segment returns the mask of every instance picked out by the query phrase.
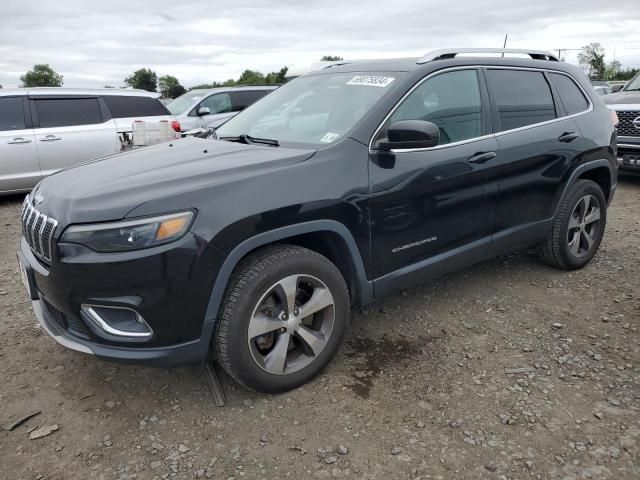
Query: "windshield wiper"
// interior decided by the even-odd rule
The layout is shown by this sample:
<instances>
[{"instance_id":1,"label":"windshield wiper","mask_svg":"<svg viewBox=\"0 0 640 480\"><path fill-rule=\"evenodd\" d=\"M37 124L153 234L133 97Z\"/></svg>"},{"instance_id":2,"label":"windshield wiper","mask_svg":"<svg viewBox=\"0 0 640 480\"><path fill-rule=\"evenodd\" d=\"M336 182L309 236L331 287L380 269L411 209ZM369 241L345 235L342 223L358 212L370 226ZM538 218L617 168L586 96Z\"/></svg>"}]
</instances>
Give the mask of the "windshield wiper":
<instances>
[{"instance_id":1,"label":"windshield wiper","mask_svg":"<svg viewBox=\"0 0 640 480\"><path fill-rule=\"evenodd\" d=\"M279 146L278 140L274 139L263 138L253 137L247 134L242 134L238 136L219 137L218 140L223 140L248 144L263 144L273 146Z\"/></svg>"}]
</instances>

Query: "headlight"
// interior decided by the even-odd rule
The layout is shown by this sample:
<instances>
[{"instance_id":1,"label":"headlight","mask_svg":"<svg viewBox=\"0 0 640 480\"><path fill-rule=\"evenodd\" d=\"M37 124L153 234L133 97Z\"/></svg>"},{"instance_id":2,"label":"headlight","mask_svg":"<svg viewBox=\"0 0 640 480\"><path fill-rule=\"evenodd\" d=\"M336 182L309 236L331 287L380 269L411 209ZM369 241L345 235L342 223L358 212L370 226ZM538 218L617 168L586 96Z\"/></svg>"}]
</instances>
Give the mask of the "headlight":
<instances>
[{"instance_id":1,"label":"headlight","mask_svg":"<svg viewBox=\"0 0 640 480\"><path fill-rule=\"evenodd\" d=\"M135 220L87 225L77 225L68 227L62 236L60 242L81 244L97 252L116 252L147 248L168 243L179 239L186 233L191 223L194 213L189 211L155 217L151 217Z\"/></svg>"}]
</instances>

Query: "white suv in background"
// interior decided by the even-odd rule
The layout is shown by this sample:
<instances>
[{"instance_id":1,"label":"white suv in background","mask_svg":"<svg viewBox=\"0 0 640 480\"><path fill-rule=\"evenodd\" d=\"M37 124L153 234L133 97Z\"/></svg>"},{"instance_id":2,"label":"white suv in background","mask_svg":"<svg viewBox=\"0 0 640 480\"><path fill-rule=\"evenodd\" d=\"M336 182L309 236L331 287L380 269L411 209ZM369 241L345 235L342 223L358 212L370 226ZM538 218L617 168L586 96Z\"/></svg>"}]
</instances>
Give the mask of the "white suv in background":
<instances>
[{"instance_id":1,"label":"white suv in background","mask_svg":"<svg viewBox=\"0 0 640 480\"><path fill-rule=\"evenodd\" d=\"M130 142L134 121L154 122L168 121L175 132L180 132L180 125L158 99L158 94L139 90L115 89L84 90L61 88L33 88L29 89L0 89L0 195L30 190L41 178L70 165L119 152Z\"/></svg>"},{"instance_id":2,"label":"white suv in background","mask_svg":"<svg viewBox=\"0 0 640 480\"><path fill-rule=\"evenodd\" d=\"M216 128L241 111L277 88L276 86L242 86L238 87L221 87L209 89L195 89L184 94L167 105L168 110L179 120L183 132L199 128Z\"/></svg>"}]
</instances>

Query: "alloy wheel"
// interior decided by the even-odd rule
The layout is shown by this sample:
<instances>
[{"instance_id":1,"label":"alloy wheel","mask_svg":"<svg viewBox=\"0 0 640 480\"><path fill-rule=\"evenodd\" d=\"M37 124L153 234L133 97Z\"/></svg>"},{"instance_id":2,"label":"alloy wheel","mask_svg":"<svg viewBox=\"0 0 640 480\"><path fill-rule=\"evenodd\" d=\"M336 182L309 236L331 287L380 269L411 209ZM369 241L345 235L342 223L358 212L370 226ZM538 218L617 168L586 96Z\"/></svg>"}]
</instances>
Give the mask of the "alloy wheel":
<instances>
[{"instance_id":1,"label":"alloy wheel","mask_svg":"<svg viewBox=\"0 0 640 480\"><path fill-rule=\"evenodd\" d=\"M303 369L315 360L325 348L332 334L335 318L335 308L333 295L327 286L319 279L308 275L296 274L282 279L268 289L256 305L248 325L248 342L253 359L263 370L276 375L287 375Z\"/></svg>"},{"instance_id":2,"label":"alloy wheel","mask_svg":"<svg viewBox=\"0 0 640 480\"><path fill-rule=\"evenodd\" d=\"M590 250L595 241L596 241L600 226L600 204L596 197L592 195L586 195L578 201L573 210L569 219L567 235L567 239L570 252L577 257L584 257Z\"/></svg>"}]
</instances>

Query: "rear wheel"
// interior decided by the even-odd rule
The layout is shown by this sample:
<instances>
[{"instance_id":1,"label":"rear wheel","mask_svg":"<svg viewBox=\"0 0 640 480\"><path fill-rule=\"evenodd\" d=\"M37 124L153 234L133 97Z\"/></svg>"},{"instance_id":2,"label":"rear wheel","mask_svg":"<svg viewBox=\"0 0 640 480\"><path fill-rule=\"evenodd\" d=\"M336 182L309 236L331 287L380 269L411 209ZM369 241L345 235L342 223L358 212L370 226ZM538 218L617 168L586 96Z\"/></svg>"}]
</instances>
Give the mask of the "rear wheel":
<instances>
[{"instance_id":1,"label":"rear wheel","mask_svg":"<svg viewBox=\"0 0 640 480\"><path fill-rule=\"evenodd\" d=\"M590 180L578 180L569 190L561 202L559 212L554 221L553 227L547 239L540 245L539 252L541 259L546 263L557 268L568 269L577 269L589 263L594 256L602 240L606 224L606 199L600 185Z\"/></svg>"},{"instance_id":2,"label":"rear wheel","mask_svg":"<svg viewBox=\"0 0 640 480\"><path fill-rule=\"evenodd\" d=\"M261 392L278 393L300 386L315 377L329 362L339 348L346 329L350 313L347 287L341 273L328 259L317 253L299 246L277 245L254 253L237 268L230 282L215 335L215 344L218 361L232 378L248 388Z\"/></svg>"}]
</instances>

